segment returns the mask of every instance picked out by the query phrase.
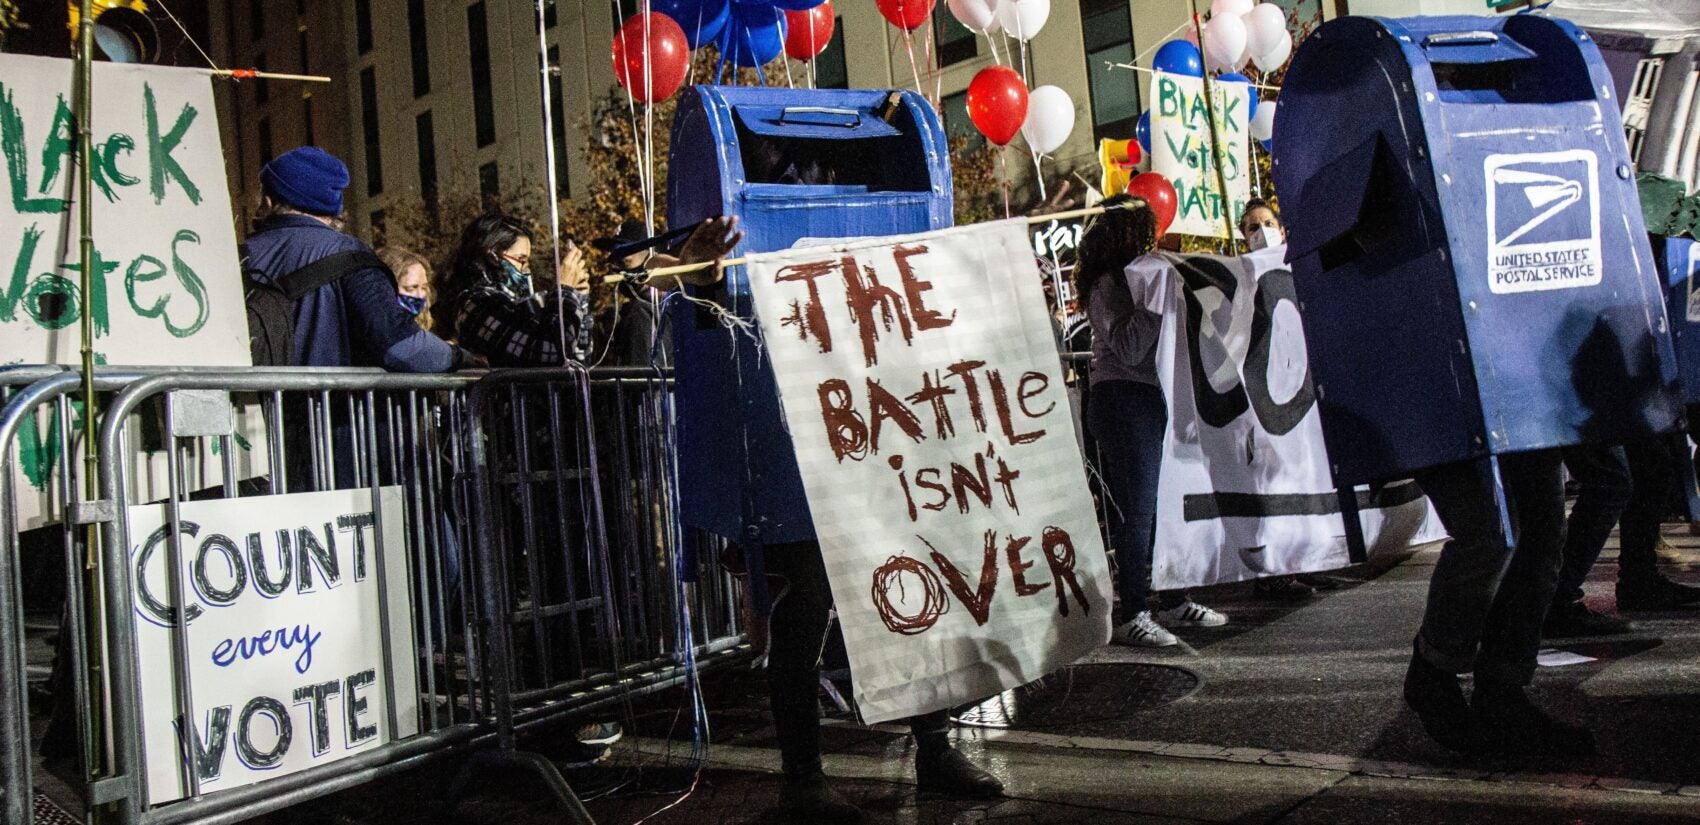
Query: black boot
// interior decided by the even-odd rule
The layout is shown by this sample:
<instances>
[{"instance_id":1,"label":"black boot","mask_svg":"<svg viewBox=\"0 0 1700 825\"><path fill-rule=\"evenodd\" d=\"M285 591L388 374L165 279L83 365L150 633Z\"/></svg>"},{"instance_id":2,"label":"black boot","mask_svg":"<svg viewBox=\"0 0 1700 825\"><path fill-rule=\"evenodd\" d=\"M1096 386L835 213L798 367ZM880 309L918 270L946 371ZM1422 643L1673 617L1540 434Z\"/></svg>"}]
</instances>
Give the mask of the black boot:
<instances>
[{"instance_id":1,"label":"black boot","mask_svg":"<svg viewBox=\"0 0 1700 825\"><path fill-rule=\"evenodd\" d=\"M1616 588L1618 611L1660 611L1677 609L1700 603L1700 588L1674 582L1656 573L1620 578Z\"/></svg>"},{"instance_id":2,"label":"black boot","mask_svg":"<svg viewBox=\"0 0 1700 825\"><path fill-rule=\"evenodd\" d=\"M918 790L925 793L933 793L957 798L976 799L995 798L1003 794L1003 785L996 777L976 766L955 748L946 747L937 749L925 749L919 752L916 759L916 774Z\"/></svg>"},{"instance_id":3,"label":"black boot","mask_svg":"<svg viewBox=\"0 0 1700 825\"><path fill-rule=\"evenodd\" d=\"M1591 758L1595 751L1594 738L1585 728L1556 720L1534 705L1521 685L1478 679L1472 698L1473 709L1483 732L1496 752L1508 756L1537 758L1565 763L1573 763Z\"/></svg>"},{"instance_id":4,"label":"black boot","mask_svg":"<svg viewBox=\"0 0 1700 825\"><path fill-rule=\"evenodd\" d=\"M1633 623L1619 617L1593 611L1581 599L1571 602L1553 604L1549 610L1541 634L1546 638L1567 638L1624 634L1634 631Z\"/></svg>"},{"instance_id":5,"label":"black boot","mask_svg":"<svg viewBox=\"0 0 1700 825\"><path fill-rule=\"evenodd\" d=\"M823 773L817 772L797 777L787 777L772 818L774 822L819 824L824 825L852 825L863 822L863 812L839 794L829 785Z\"/></svg>"},{"instance_id":6,"label":"black boot","mask_svg":"<svg viewBox=\"0 0 1700 825\"><path fill-rule=\"evenodd\" d=\"M1457 674L1430 665L1415 648L1404 681L1403 695L1408 706L1415 712L1429 736L1438 743L1452 750L1464 753L1476 753L1482 750L1483 743L1470 708L1459 685Z\"/></svg>"}]
</instances>

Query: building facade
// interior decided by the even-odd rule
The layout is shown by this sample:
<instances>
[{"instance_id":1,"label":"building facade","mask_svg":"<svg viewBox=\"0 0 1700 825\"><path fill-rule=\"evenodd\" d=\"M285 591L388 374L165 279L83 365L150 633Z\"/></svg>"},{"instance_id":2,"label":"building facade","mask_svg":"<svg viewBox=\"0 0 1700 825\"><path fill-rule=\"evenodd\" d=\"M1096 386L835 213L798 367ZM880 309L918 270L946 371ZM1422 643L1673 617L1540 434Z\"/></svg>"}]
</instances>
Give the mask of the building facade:
<instances>
[{"instance_id":1,"label":"building facade","mask_svg":"<svg viewBox=\"0 0 1700 825\"><path fill-rule=\"evenodd\" d=\"M222 65L329 76L332 83L251 80L221 86L220 103L234 203L243 219L258 205L258 168L274 154L305 143L319 146L347 160L353 177L346 199L350 228L368 235L393 209L450 191L492 193L540 188L546 179L542 95L547 87L553 108L561 190L567 196L585 195L583 123L615 82L608 49L621 20L640 6L640 0L545 0L546 56L557 71L541 71L535 0L233 0L211 4L213 55ZM816 85L861 88L916 87L908 49L914 47L925 92L937 98L948 129L978 139L966 114L965 90L975 73L998 60L1023 68L1032 86L1055 85L1070 93L1076 105L1076 130L1051 161L1059 169L1084 168L1095 161L1097 137L1132 138L1149 75L1107 65L1133 61L1149 67L1150 51L1188 25L1188 0L1054 0L1048 23L1024 50L999 35L996 56L989 41L962 28L939 2L930 32L940 64L935 74L925 68L928 29L916 30L912 42L880 16L873 0L835 0L837 23L833 41L813 67ZM1288 0L1305 19L1332 17L1336 3ZM1011 176L1030 176L1034 165L1017 140L1007 161ZM794 83L809 75L803 64L793 63L789 76ZM786 83L786 74L769 72L769 83Z\"/></svg>"}]
</instances>

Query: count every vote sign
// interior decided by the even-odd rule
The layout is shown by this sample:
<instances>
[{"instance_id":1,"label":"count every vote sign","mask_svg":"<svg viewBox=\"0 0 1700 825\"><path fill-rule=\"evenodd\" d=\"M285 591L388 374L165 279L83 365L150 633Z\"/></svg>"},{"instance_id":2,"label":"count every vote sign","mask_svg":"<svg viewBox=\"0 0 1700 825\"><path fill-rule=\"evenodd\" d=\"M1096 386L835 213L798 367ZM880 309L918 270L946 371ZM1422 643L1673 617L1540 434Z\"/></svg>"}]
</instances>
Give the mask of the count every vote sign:
<instances>
[{"instance_id":1,"label":"count every vote sign","mask_svg":"<svg viewBox=\"0 0 1700 825\"><path fill-rule=\"evenodd\" d=\"M401 487L385 487L376 498L366 489L181 503L178 522L183 610L172 600L170 522L164 505L135 506L128 513L131 585L149 799L152 804L251 784L364 752L418 732L412 603ZM179 652L174 637L180 615L186 623L187 644ZM179 680L178 653L186 663L187 685Z\"/></svg>"}]
</instances>

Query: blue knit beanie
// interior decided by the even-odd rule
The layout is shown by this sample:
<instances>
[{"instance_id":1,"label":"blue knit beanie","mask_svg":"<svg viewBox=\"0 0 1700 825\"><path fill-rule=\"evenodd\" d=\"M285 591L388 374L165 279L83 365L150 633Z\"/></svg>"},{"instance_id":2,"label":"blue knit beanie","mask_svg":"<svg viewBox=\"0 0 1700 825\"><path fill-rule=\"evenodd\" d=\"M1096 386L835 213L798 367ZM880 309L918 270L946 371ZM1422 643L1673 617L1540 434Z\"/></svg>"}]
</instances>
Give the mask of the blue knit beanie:
<instances>
[{"instance_id":1,"label":"blue knit beanie","mask_svg":"<svg viewBox=\"0 0 1700 825\"><path fill-rule=\"evenodd\" d=\"M263 190L266 194L303 212L318 215L338 215L342 210L342 193L349 183L349 175L346 165L334 156L316 147L303 146L282 154L265 164L260 173Z\"/></svg>"}]
</instances>

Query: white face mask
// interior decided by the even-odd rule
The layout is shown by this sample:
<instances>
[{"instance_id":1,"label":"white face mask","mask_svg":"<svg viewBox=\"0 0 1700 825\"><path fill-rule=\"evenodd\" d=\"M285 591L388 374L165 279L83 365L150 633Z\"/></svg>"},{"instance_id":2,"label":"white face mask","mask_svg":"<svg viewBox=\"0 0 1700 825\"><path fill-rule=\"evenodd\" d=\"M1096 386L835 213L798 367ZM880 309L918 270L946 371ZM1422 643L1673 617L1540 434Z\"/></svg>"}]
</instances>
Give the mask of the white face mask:
<instances>
[{"instance_id":1,"label":"white face mask","mask_svg":"<svg viewBox=\"0 0 1700 825\"><path fill-rule=\"evenodd\" d=\"M1284 236L1280 229L1268 226L1258 226L1247 238L1247 242L1250 249L1254 251L1285 244Z\"/></svg>"}]
</instances>

